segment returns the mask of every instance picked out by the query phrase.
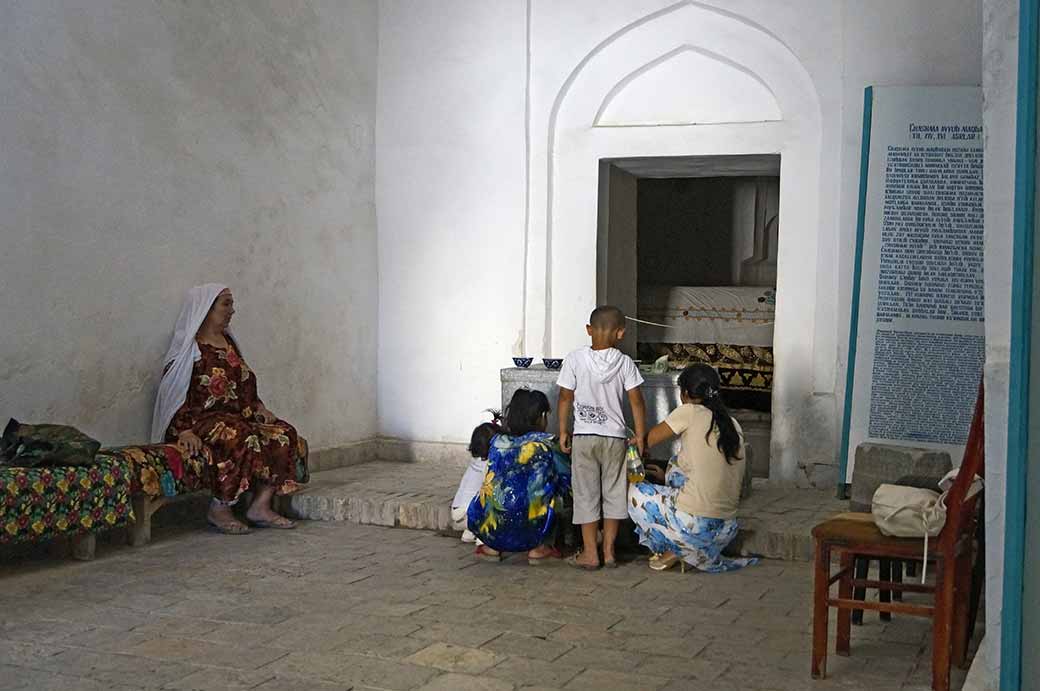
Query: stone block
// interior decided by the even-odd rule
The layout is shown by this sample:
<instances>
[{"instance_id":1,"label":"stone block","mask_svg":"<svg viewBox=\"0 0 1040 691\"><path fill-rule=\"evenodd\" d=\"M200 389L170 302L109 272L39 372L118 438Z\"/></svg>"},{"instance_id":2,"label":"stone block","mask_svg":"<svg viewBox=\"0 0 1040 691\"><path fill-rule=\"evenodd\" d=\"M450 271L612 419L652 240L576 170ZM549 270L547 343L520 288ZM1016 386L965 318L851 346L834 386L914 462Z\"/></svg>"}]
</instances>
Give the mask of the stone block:
<instances>
[{"instance_id":1,"label":"stone block","mask_svg":"<svg viewBox=\"0 0 1040 691\"><path fill-rule=\"evenodd\" d=\"M557 689L575 677L583 668L568 664L560 660L549 662L542 661L535 663L528 659L517 657L508 657L502 662L482 674L512 683L527 691L532 691L531 687L537 685Z\"/></svg>"},{"instance_id":2,"label":"stone block","mask_svg":"<svg viewBox=\"0 0 1040 691\"><path fill-rule=\"evenodd\" d=\"M850 507L851 511L870 511L872 497L878 486L885 483L892 483L904 476L917 476L934 477L937 481L953 467L949 453L937 450L887 444L863 443L858 446L855 453L855 463L853 471Z\"/></svg>"},{"instance_id":3,"label":"stone block","mask_svg":"<svg viewBox=\"0 0 1040 691\"><path fill-rule=\"evenodd\" d=\"M432 667L449 672L480 674L501 661L503 657L491 652L467 647L437 642L405 658L405 662L428 667Z\"/></svg>"},{"instance_id":4,"label":"stone block","mask_svg":"<svg viewBox=\"0 0 1040 691\"><path fill-rule=\"evenodd\" d=\"M158 688L183 678L201 668L183 661L151 659L147 657L120 654L102 653L80 649L70 649L39 662L35 666L39 669L57 673L71 677L85 677L114 686L126 685L138 688Z\"/></svg>"},{"instance_id":5,"label":"stone block","mask_svg":"<svg viewBox=\"0 0 1040 691\"><path fill-rule=\"evenodd\" d=\"M392 659L401 659L414 654L429 646L428 642L407 637L400 637L375 634L359 634L349 626L337 633L339 640L335 646L329 649L330 651ZM352 635L343 635L347 633Z\"/></svg>"},{"instance_id":6,"label":"stone block","mask_svg":"<svg viewBox=\"0 0 1040 691\"><path fill-rule=\"evenodd\" d=\"M142 642L125 651L129 654L152 659L222 667L241 670L254 670L285 655L285 651L280 649L237 646L232 646L214 642L179 638L158 638L148 641Z\"/></svg>"},{"instance_id":7,"label":"stone block","mask_svg":"<svg viewBox=\"0 0 1040 691\"><path fill-rule=\"evenodd\" d=\"M316 677L328 681L340 682L350 686L375 686L386 689L409 689L420 686L439 674L436 669L372 657L338 653L329 654L292 653L266 666L275 676Z\"/></svg>"},{"instance_id":8,"label":"stone block","mask_svg":"<svg viewBox=\"0 0 1040 691\"><path fill-rule=\"evenodd\" d=\"M419 691L511 691L515 688L513 684L509 682L484 676L450 673L438 677L420 688Z\"/></svg>"},{"instance_id":9,"label":"stone block","mask_svg":"<svg viewBox=\"0 0 1040 691\"><path fill-rule=\"evenodd\" d=\"M294 691L366 691L372 687L353 686L313 679L294 677L275 677L253 688L259 691L283 691L288 688Z\"/></svg>"},{"instance_id":10,"label":"stone block","mask_svg":"<svg viewBox=\"0 0 1040 691\"><path fill-rule=\"evenodd\" d=\"M541 638L509 632L486 644L483 649L503 654L547 661L552 661L559 658L571 649L571 645L557 641L552 641Z\"/></svg>"},{"instance_id":11,"label":"stone block","mask_svg":"<svg viewBox=\"0 0 1040 691\"><path fill-rule=\"evenodd\" d=\"M308 460L308 465L311 472L315 472L351 466L368 462L374 460L379 457L380 446L378 440L370 439L325 449L311 450Z\"/></svg>"},{"instance_id":12,"label":"stone block","mask_svg":"<svg viewBox=\"0 0 1040 691\"><path fill-rule=\"evenodd\" d=\"M254 688L273 678L272 673L261 671L246 671L217 667L200 670L165 686L166 689L174 689L180 691L234 691Z\"/></svg>"},{"instance_id":13,"label":"stone block","mask_svg":"<svg viewBox=\"0 0 1040 691\"><path fill-rule=\"evenodd\" d=\"M623 649L582 646L571 650L558 659L557 664L574 669L587 668L624 672L633 670L639 666L643 658L644 654Z\"/></svg>"},{"instance_id":14,"label":"stone block","mask_svg":"<svg viewBox=\"0 0 1040 691\"><path fill-rule=\"evenodd\" d=\"M671 681L668 678L644 673L627 673L587 669L563 687L569 691L585 690L590 691L604 691L608 689L639 689L643 691L662 688Z\"/></svg>"},{"instance_id":15,"label":"stone block","mask_svg":"<svg viewBox=\"0 0 1040 691\"><path fill-rule=\"evenodd\" d=\"M736 538L726 547L725 554L733 556L759 556L771 559L779 559L787 561L811 561L813 556L813 543L810 532L812 525L807 525L802 529L796 529L792 526L781 522L755 518L740 518L741 528Z\"/></svg>"},{"instance_id":16,"label":"stone block","mask_svg":"<svg viewBox=\"0 0 1040 691\"><path fill-rule=\"evenodd\" d=\"M501 635L505 630L487 626L462 626L436 622L424 624L419 630L411 634L412 637L429 642L434 641L440 641L451 644L475 648L484 644Z\"/></svg>"}]
</instances>

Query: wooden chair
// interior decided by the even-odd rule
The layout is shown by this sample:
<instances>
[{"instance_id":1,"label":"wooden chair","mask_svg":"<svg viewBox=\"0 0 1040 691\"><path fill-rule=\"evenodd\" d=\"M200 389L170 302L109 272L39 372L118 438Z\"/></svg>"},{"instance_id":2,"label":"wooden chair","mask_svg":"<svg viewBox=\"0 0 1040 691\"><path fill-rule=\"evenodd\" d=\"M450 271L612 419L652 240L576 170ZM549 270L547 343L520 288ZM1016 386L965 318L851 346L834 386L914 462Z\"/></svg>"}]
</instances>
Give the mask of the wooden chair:
<instances>
[{"instance_id":1,"label":"wooden chair","mask_svg":"<svg viewBox=\"0 0 1040 691\"><path fill-rule=\"evenodd\" d=\"M939 535L929 541L928 561L935 585L925 585L918 582L872 581L853 572L856 558L895 560L920 560L925 547L923 539L886 537L880 533L869 513L842 514L817 525L812 532L815 542L811 675L820 680L826 676L829 608L837 608L837 630L836 653L845 656L850 655L851 617L853 610L874 610L884 613L900 613L931 618L933 622L932 651L932 690L949 691L951 660L960 667L965 667L971 628L971 603L973 599L972 568L975 557L975 534L981 493L965 500L974 477L983 475L984 457L983 389L981 383L961 467L947 498L947 520ZM881 596L896 593L931 593L934 597L932 604L891 601L891 597L879 597L879 603L853 599L853 588L876 588ZM831 575L831 556L838 556L839 571ZM830 597L830 587L838 583L838 597Z\"/></svg>"}]
</instances>

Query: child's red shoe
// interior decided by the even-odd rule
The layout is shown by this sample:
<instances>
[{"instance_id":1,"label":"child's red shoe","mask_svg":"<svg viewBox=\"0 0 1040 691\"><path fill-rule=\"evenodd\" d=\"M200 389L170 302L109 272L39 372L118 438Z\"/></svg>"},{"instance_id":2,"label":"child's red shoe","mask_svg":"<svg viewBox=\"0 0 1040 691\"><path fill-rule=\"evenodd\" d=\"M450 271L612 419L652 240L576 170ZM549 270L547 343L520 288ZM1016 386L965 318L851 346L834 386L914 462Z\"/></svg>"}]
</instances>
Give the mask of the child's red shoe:
<instances>
[{"instance_id":1,"label":"child's red shoe","mask_svg":"<svg viewBox=\"0 0 1040 691\"><path fill-rule=\"evenodd\" d=\"M501 553L492 550L485 545L481 544L474 550L474 556L479 560L499 563L502 559Z\"/></svg>"}]
</instances>

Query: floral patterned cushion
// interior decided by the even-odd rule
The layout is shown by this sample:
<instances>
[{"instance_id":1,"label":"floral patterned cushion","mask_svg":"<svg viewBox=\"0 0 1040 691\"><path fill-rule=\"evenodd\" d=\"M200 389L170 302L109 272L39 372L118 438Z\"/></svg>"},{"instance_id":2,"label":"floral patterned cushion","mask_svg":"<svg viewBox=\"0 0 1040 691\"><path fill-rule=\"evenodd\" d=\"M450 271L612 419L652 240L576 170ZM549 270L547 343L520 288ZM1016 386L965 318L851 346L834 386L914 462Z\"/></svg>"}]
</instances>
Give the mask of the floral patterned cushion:
<instances>
[{"instance_id":1,"label":"floral patterned cushion","mask_svg":"<svg viewBox=\"0 0 1040 691\"><path fill-rule=\"evenodd\" d=\"M155 445L133 446L100 450L100 454L122 462L129 472L132 493L146 493L150 498L170 497L205 489L204 470L209 460L209 451L205 446L200 454L185 458L176 444L157 444Z\"/></svg>"},{"instance_id":2,"label":"floral patterned cushion","mask_svg":"<svg viewBox=\"0 0 1040 691\"><path fill-rule=\"evenodd\" d=\"M120 459L99 455L94 465L26 468L8 467L0 469L0 544L48 539L62 535L71 535L121 526L133 518L130 500L131 484L126 467Z\"/></svg>"}]
</instances>

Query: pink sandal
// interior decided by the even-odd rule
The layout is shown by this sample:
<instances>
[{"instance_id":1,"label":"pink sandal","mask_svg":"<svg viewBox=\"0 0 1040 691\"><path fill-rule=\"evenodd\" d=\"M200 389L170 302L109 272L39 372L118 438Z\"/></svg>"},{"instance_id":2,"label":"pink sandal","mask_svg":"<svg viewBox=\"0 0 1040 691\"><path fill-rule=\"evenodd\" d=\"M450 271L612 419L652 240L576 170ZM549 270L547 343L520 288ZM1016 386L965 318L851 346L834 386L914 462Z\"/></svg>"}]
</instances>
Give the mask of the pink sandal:
<instances>
[{"instance_id":1,"label":"pink sandal","mask_svg":"<svg viewBox=\"0 0 1040 691\"><path fill-rule=\"evenodd\" d=\"M478 559L483 561L494 562L496 563L501 561L502 557L501 553L493 551L485 545L481 544L474 550L474 556Z\"/></svg>"}]
</instances>

